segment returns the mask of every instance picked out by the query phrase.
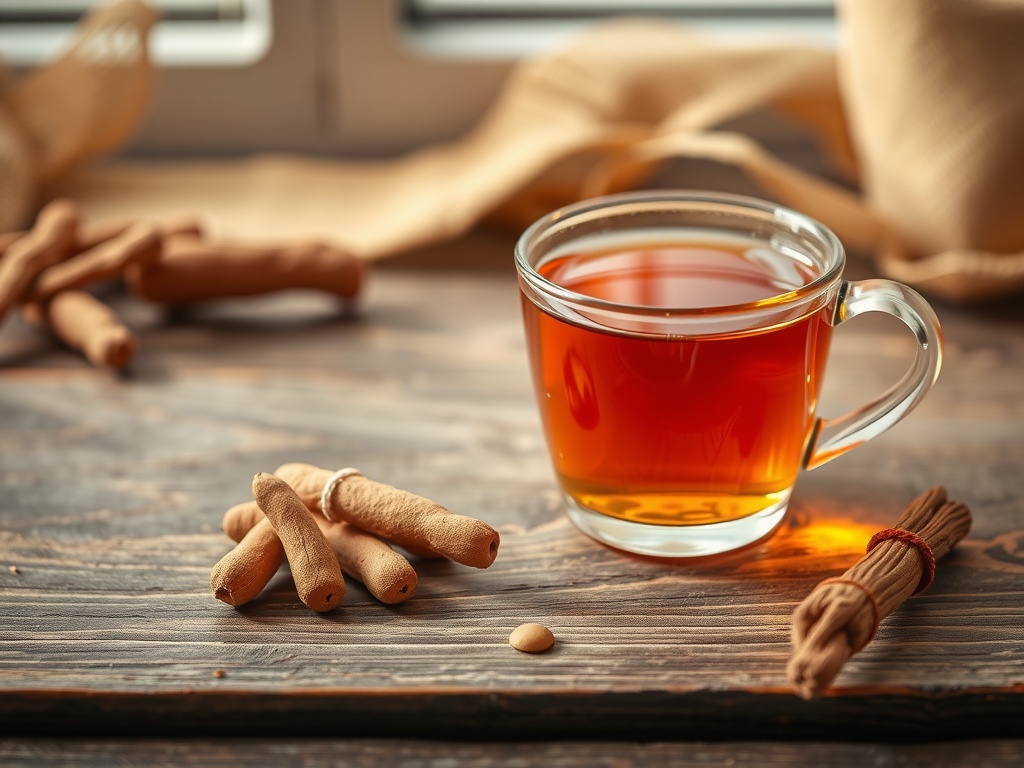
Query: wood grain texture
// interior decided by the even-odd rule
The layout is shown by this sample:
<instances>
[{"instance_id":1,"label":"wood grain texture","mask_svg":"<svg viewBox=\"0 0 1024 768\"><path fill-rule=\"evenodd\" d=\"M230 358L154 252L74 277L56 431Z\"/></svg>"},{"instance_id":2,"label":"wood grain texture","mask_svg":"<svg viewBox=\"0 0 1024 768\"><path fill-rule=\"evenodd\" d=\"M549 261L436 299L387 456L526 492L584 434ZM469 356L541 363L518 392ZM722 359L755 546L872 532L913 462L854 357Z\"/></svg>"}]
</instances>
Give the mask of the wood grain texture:
<instances>
[{"instance_id":1,"label":"wood grain texture","mask_svg":"<svg viewBox=\"0 0 1024 768\"><path fill-rule=\"evenodd\" d=\"M909 740L1015 736L1024 711L1024 313L1010 305L974 311L938 307L948 342L946 367L932 395L906 421L865 447L801 478L784 529L755 550L700 565L658 562L613 552L577 533L562 515L529 387L514 277L507 273L378 271L357 314L321 296L291 295L221 304L170 318L117 296L118 310L139 333L143 345L129 378L96 370L12 323L0 332L0 715L0 732L111 734L340 734L450 738L800 739ZM289 461L359 468L366 474L498 527L503 540L495 565L482 571L443 562L415 561L421 582L413 600L385 607L352 582L341 610L320 616L302 606L284 569L254 602L236 610L209 596L209 570L232 544L218 529L224 509L249 498L251 477ZM785 687L790 613L815 584L856 562L872 532L891 524L920 489L940 483L973 508L971 536L940 564L934 584L887 619L874 642L843 669L829 698L803 703ZM825 408L851 408L887 386L902 372L911 343L894 324L859 319L836 332ZM518 654L506 642L511 629L527 621L543 622L559 639L550 653Z\"/></svg>"},{"instance_id":2,"label":"wood grain texture","mask_svg":"<svg viewBox=\"0 0 1024 768\"><path fill-rule=\"evenodd\" d=\"M969 741L923 745L747 742L742 744L694 743L567 742L563 743L461 743L409 740L405 741L308 739L300 742L265 739L184 740L180 741L138 740L126 741L31 739L17 742L0 740L0 763L16 768L59 764L101 768L112 766L234 766L238 768L265 768L269 765L309 768L332 766L407 768L522 768L539 765L555 768L672 768L807 766L828 766L832 768L894 767L905 768L959 768L976 765L988 768L1019 768L1024 750L1024 741Z\"/></svg>"}]
</instances>

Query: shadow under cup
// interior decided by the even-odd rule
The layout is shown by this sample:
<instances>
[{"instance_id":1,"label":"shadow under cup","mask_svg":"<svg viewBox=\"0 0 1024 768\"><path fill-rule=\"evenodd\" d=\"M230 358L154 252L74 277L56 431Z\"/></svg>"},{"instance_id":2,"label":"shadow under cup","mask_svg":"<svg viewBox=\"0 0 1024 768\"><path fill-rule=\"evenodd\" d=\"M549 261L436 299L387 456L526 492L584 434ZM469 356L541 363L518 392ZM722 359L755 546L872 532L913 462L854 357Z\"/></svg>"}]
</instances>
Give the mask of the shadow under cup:
<instances>
[{"instance_id":1,"label":"shadow under cup","mask_svg":"<svg viewBox=\"0 0 1024 768\"><path fill-rule=\"evenodd\" d=\"M887 281L842 282L844 252L836 236L814 220L770 203L728 195L680 192L635 192L595 199L560 209L532 225L517 243L516 254L526 335L535 392L554 468L573 523L597 540L630 552L665 557L701 557L741 548L767 536L782 522L799 470L817 466L886 429L916 405L936 378L942 355L938 323L927 304L909 288ZM912 368L889 392L856 412L829 421L816 415L833 326L864 311L887 311L905 321L918 336L919 348Z\"/></svg>"}]
</instances>

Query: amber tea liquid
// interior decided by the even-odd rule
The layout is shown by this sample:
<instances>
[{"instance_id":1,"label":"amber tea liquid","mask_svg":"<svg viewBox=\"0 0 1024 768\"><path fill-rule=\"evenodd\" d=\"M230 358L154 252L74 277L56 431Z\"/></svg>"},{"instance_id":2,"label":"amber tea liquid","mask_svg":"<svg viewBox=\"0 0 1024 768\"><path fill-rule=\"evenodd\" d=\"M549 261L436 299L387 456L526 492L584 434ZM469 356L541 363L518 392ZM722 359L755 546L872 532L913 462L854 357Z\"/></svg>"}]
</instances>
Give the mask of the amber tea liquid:
<instances>
[{"instance_id":1,"label":"amber tea liquid","mask_svg":"<svg viewBox=\"0 0 1024 768\"><path fill-rule=\"evenodd\" d=\"M736 520L786 502L796 478L815 415L831 334L829 307L771 327L681 338L668 331L662 335L597 328L551 316L524 297L523 308L535 388L555 469L564 492L578 505L613 518L662 526L692 526ZM622 304L666 310L725 307L753 302L770 305L818 276L810 266L770 252L763 242L736 239L700 242L673 239L636 245L610 244L560 254L543 261L536 270L549 281L577 293Z\"/></svg>"}]
</instances>

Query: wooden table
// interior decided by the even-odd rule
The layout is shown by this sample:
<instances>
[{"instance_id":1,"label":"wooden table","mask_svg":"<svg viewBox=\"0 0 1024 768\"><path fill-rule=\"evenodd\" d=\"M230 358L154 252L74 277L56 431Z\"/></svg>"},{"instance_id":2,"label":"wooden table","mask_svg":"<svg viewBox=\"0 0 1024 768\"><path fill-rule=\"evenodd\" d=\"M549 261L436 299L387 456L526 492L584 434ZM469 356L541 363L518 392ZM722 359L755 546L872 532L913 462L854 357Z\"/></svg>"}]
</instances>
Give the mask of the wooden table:
<instances>
[{"instance_id":1,"label":"wooden table","mask_svg":"<svg viewBox=\"0 0 1024 768\"><path fill-rule=\"evenodd\" d=\"M899 758L901 764L1021 765L1024 706L1024 316L1020 301L971 310L938 305L946 336L946 365L934 392L908 419L867 446L802 477L782 531L755 551L706 565L668 564L616 553L579 534L562 515L530 391L514 275L505 262L499 270L378 268L356 314L319 295L288 295L213 305L179 316L114 295L118 306L142 337L142 350L127 378L100 371L12 321L0 334L0 763L46 765L63 756L91 766L135 760L260 765L305 749L312 759L429 766L457 757L470 764L537 759L554 765L681 765L761 759L783 763L850 765ZM499 527L503 540L496 564L484 571L441 562L417 562L421 585L411 602L387 608L351 581L342 609L320 616L301 606L285 570L256 601L236 611L209 595L209 569L232 545L218 528L225 508L248 498L252 475L290 461L360 468L369 476L410 490ZM972 507L975 527L940 567L936 581L886 620L874 642L846 665L829 697L807 704L785 686L790 613L815 584L856 562L871 532L891 524L916 493L938 483ZM858 404L889 385L904 368L911 342L898 324L864 318L841 328L834 347L825 407L833 412ZM526 620L548 624L559 640L545 655L521 655L506 644L511 629Z\"/></svg>"}]
</instances>

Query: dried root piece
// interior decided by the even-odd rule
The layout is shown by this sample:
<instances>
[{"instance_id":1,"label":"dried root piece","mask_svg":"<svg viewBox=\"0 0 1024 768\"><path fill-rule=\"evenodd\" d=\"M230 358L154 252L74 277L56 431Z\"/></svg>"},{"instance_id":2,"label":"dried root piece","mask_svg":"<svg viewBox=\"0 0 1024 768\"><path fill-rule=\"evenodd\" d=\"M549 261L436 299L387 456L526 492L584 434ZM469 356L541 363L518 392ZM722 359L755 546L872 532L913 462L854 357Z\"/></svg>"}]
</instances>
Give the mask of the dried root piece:
<instances>
[{"instance_id":1,"label":"dried root piece","mask_svg":"<svg viewBox=\"0 0 1024 768\"><path fill-rule=\"evenodd\" d=\"M62 261L72 253L80 216L79 207L69 200L59 199L50 203L42 209L33 228L9 244L0 260L0 322L13 304L23 301L32 283L43 270Z\"/></svg>"},{"instance_id":2,"label":"dried root piece","mask_svg":"<svg viewBox=\"0 0 1024 768\"><path fill-rule=\"evenodd\" d=\"M343 572L363 584L376 599L388 604L396 604L406 601L414 594L418 581L417 574L409 562L380 539L347 523L333 523L318 515L313 515L315 520L329 543ZM223 527L225 533L235 541L241 540L251 528L258 524L264 517L263 513L253 501L234 506L225 513Z\"/></svg>"},{"instance_id":3,"label":"dried root piece","mask_svg":"<svg viewBox=\"0 0 1024 768\"><path fill-rule=\"evenodd\" d=\"M108 220L103 222L87 224L80 227L76 238L75 253L84 252L123 234L139 222L134 220ZM161 239L165 241L171 238L184 237L200 238L204 234L200 220L192 216L180 216L170 218L158 223L156 227ZM0 246L2 246L2 236L0 236Z\"/></svg>"},{"instance_id":4,"label":"dried root piece","mask_svg":"<svg viewBox=\"0 0 1024 768\"><path fill-rule=\"evenodd\" d=\"M269 582L285 559L285 551L280 539L269 521L265 519L252 528L238 541L237 545L214 566L211 573L211 590L216 598L232 606L243 605L257 596Z\"/></svg>"},{"instance_id":5,"label":"dried root piece","mask_svg":"<svg viewBox=\"0 0 1024 768\"><path fill-rule=\"evenodd\" d=\"M281 479L265 473L259 473L254 477L253 490L254 499L266 516L283 545L300 599L313 610L320 612L330 611L340 605L345 589L344 580L337 560L329 544L306 507L289 485Z\"/></svg>"},{"instance_id":6,"label":"dried root piece","mask_svg":"<svg viewBox=\"0 0 1024 768\"><path fill-rule=\"evenodd\" d=\"M16 230L12 231L0 233L0 259L11 244L25 236L27 232L23 230Z\"/></svg>"},{"instance_id":7,"label":"dried root piece","mask_svg":"<svg viewBox=\"0 0 1024 768\"><path fill-rule=\"evenodd\" d=\"M123 324L114 312L97 298L86 292L73 290L58 293L51 300L23 306L23 314L27 321L33 325L49 328L67 347L81 352L93 364L99 367L124 368L133 358L138 346L138 340L135 334Z\"/></svg>"},{"instance_id":8,"label":"dried root piece","mask_svg":"<svg viewBox=\"0 0 1024 768\"><path fill-rule=\"evenodd\" d=\"M123 231L76 255L71 258L49 267L40 273L27 297L26 301L38 301L46 299L61 291L79 288L93 282L119 277L129 265L136 265L141 268L153 264L160 258L162 243L160 233L155 226L146 222L137 222Z\"/></svg>"},{"instance_id":9,"label":"dried root piece","mask_svg":"<svg viewBox=\"0 0 1024 768\"><path fill-rule=\"evenodd\" d=\"M926 588L934 575L935 563L969 532L972 514L964 504L948 499L945 489L936 487L922 494L909 505L895 527L881 531L869 542L867 555L841 576L822 581L797 608L792 619L793 654L787 668L788 677L797 694L806 699L816 698L824 693L847 660L870 642L881 621L908 598Z\"/></svg>"},{"instance_id":10,"label":"dried root piece","mask_svg":"<svg viewBox=\"0 0 1024 768\"><path fill-rule=\"evenodd\" d=\"M265 247L213 244L196 237L167 238L164 255L157 264L144 269L134 268L126 274L131 289L141 298L162 304L183 305L219 298L257 295L284 289L312 289L331 292L342 298L352 298L359 292L364 267L360 259L333 245L314 243L280 247Z\"/></svg>"},{"instance_id":11,"label":"dried root piece","mask_svg":"<svg viewBox=\"0 0 1024 768\"><path fill-rule=\"evenodd\" d=\"M239 542L254 527L260 522L265 519L265 515L255 501L247 501L233 506L225 512L222 522L222 530L232 541Z\"/></svg>"},{"instance_id":12,"label":"dried root piece","mask_svg":"<svg viewBox=\"0 0 1024 768\"><path fill-rule=\"evenodd\" d=\"M289 463L278 468L274 473L288 482L310 510L323 512L330 519L340 518L364 530L385 538L410 551L427 550L459 563L478 568L488 568L496 558L500 540L498 532L484 522L471 517L455 514L436 503L403 490L371 480L356 472L334 483L328 500L330 509L321 509L321 494L334 473L329 470L302 463Z\"/></svg>"},{"instance_id":13,"label":"dried root piece","mask_svg":"<svg viewBox=\"0 0 1024 768\"><path fill-rule=\"evenodd\" d=\"M375 598L387 604L398 604L412 597L418 584L418 576L410 563L379 538L345 522L333 523L315 514L315 520L329 542L338 559L343 571L360 581Z\"/></svg>"}]
</instances>

